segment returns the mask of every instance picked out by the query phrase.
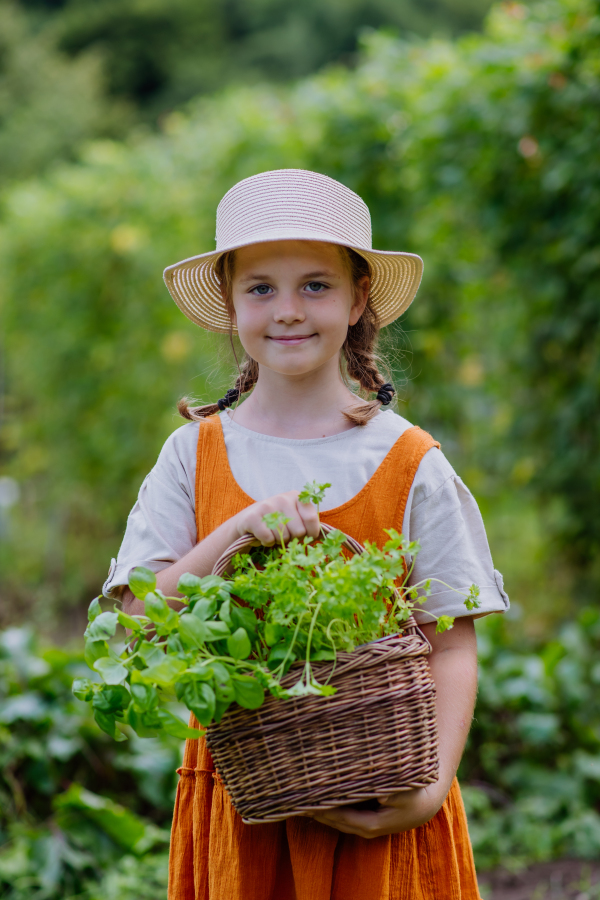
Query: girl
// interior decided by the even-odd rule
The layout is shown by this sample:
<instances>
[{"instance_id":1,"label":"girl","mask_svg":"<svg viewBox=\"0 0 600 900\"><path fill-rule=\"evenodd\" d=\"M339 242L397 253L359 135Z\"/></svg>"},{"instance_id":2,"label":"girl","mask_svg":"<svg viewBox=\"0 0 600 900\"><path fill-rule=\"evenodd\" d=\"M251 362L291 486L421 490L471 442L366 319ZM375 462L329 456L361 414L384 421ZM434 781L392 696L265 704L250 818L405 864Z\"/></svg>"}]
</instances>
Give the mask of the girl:
<instances>
[{"instance_id":1,"label":"girl","mask_svg":"<svg viewBox=\"0 0 600 900\"><path fill-rule=\"evenodd\" d=\"M299 170L278 170L247 178L228 191L217 211L217 250L168 267L164 277L174 300L191 320L210 330L238 334L246 354L234 387L217 403L194 409L182 402L179 409L191 422L169 437L153 470L144 482L129 520L118 562L113 561L104 594L122 596L125 610L141 614L142 606L125 587L130 568L141 564L156 571L159 588L172 596L182 572L207 575L225 548L246 532L268 547L278 538L264 523L265 513L279 511L289 518L284 537L318 536L319 518L314 506L300 504L298 494L305 481L331 482L321 519L360 540L385 541L384 529L392 527L422 544L411 578L415 582L432 575L464 595L473 581L481 586L479 614L504 611L509 604L499 575L494 571L478 507L431 437L388 409L394 390L379 371L375 348L378 331L408 307L419 285L423 261L411 254L371 250L370 212L358 195L326 176ZM203 740L187 742L174 814L170 866L169 900L476 900L479 896L463 804L455 777L473 713L476 688L476 645L473 619L462 603L463 596L445 587L435 592L416 615L433 649L429 660L437 691L440 775L436 785L381 798L378 811L344 807L274 824L244 825L226 795ZM436 636L432 614L458 616L453 630Z\"/></svg>"}]
</instances>

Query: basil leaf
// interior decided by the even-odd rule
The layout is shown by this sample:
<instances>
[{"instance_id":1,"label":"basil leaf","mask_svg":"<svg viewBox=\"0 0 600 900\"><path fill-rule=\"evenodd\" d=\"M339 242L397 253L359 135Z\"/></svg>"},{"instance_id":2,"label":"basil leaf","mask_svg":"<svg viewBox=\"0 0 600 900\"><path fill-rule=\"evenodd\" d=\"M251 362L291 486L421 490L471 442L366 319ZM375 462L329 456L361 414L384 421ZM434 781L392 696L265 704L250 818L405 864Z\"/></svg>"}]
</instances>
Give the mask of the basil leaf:
<instances>
[{"instance_id":1,"label":"basil leaf","mask_svg":"<svg viewBox=\"0 0 600 900\"><path fill-rule=\"evenodd\" d=\"M88 626L85 632L85 637L94 640L107 640L115 635L116 630L118 623L118 613L108 612L99 613Z\"/></svg>"},{"instance_id":2,"label":"basil leaf","mask_svg":"<svg viewBox=\"0 0 600 900\"><path fill-rule=\"evenodd\" d=\"M249 709L257 709L263 704L265 697L264 690L254 677L235 675L232 680L235 692L235 699L238 704L244 708Z\"/></svg>"},{"instance_id":3,"label":"basil leaf","mask_svg":"<svg viewBox=\"0 0 600 900\"><path fill-rule=\"evenodd\" d=\"M91 602L88 608L88 622L92 622L101 614L102 610L100 603L100 598L96 596Z\"/></svg>"},{"instance_id":4,"label":"basil leaf","mask_svg":"<svg viewBox=\"0 0 600 900\"><path fill-rule=\"evenodd\" d=\"M131 693L133 700L133 707L138 713L148 712L158 707L159 697L157 690L150 685L141 683L133 683L131 686Z\"/></svg>"},{"instance_id":5,"label":"basil leaf","mask_svg":"<svg viewBox=\"0 0 600 900\"><path fill-rule=\"evenodd\" d=\"M251 635L256 632L258 622L255 613L250 608L235 606L235 605L231 607L231 623L234 628L242 627Z\"/></svg>"},{"instance_id":6,"label":"basil leaf","mask_svg":"<svg viewBox=\"0 0 600 900\"><path fill-rule=\"evenodd\" d=\"M109 655L109 647L105 640L94 640L86 639L85 642L84 659L89 668L93 668L94 663L96 660Z\"/></svg>"},{"instance_id":7,"label":"basil leaf","mask_svg":"<svg viewBox=\"0 0 600 900\"><path fill-rule=\"evenodd\" d=\"M94 670L100 674L107 685L119 685L127 678L128 670L123 664L109 657L103 657L95 661L93 665Z\"/></svg>"},{"instance_id":8,"label":"basil leaf","mask_svg":"<svg viewBox=\"0 0 600 900\"><path fill-rule=\"evenodd\" d=\"M190 573L185 573L180 578L177 585L177 591L182 594L190 598L191 596L200 592L202 584L202 579Z\"/></svg>"},{"instance_id":9,"label":"basil leaf","mask_svg":"<svg viewBox=\"0 0 600 900\"><path fill-rule=\"evenodd\" d=\"M203 598L194 604L192 611L192 615L203 621L210 619L214 616L217 606L216 598Z\"/></svg>"},{"instance_id":10,"label":"basil leaf","mask_svg":"<svg viewBox=\"0 0 600 900\"><path fill-rule=\"evenodd\" d=\"M129 588L138 599L143 600L149 592L153 592L156 588L156 574L149 569L144 567L136 567L129 572L128 582Z\"/></svg>"},{"instance_id":11,"label":"basil leaf","mask_svg":"<svg viewBox=\"0 0 600 900\"><path fill-rule=\"evenodd\" d=\"M235 659L245 659L251 654L251 643L247 633L244 628L240 627L227 639L227 645L230 655Z\"/></svg>"},{"instance_id":12,"label":"basil leaf","mask_svg":"<svg viewBox=\"0 0 600 900\"><path fill-rule=\"evenodd\" d=\"M194 714L200 723L205 726L209 725L214 715L216 703L216 697L214 692L208 684L196 681L185 684L181 699L185 704Z\"/></svg>"},{"instance_id":13,"label":"basil leaf","mask_svg":"<svg viewBox=\"0 0 600 900\"><path fill-rule=\"evenodd\" d=\"M164 598L156 593L152 592L147 592L144 603L146 616L154 623L162 623L166 622L171 611Z\"/></svg>"},{"instance_id":14,"label":"basil leaf","mask_svg":"<svg viewBox=\"0 0 600 900\"><path fill-rule=\"evenodd\" d=\"M160 709L157 714L159 720L165 732L173 736L182 740L191 738L196 739L202 736L203 733L199 730L190 728L180 719L165 709Z\"/></svg>"},{"instance_id":15,"label":"basil leaf","mask_svg":"<svg viewBox=\"0 0 600 900\"><path fill-rule=\"evenodd\" d=\"M93 696L92 705L94 709L104 713L112 713L127 708L130 702L130 697L129 693L123 686L119 685L110 686L105 685Z\"/></svg>"},{"instance_id":16,"label":"basil leaf","mask_svg":"<svg viewBox=\"0 0 600 900\"><path fill-rule=\"evenodd\" d=\"M72 687L72 694L78 699L82 701L88 701L92 699L93 695L93 686L91 681L86 678L78 678L74 680Z\"/></svg>"},{"instance_id":17,"label":"basil leaf","mask_svg":"<svg viewBox=\"0 0 600 900\"><path fill-rule=\"evenodd\" d=\"M136 682L138 678L144 683L154 683L164 687L170 687L177 681L179 676L186 670L186 663L176 658L164 656L163 660L137 673Z\"/></svg>"}]
</instances>

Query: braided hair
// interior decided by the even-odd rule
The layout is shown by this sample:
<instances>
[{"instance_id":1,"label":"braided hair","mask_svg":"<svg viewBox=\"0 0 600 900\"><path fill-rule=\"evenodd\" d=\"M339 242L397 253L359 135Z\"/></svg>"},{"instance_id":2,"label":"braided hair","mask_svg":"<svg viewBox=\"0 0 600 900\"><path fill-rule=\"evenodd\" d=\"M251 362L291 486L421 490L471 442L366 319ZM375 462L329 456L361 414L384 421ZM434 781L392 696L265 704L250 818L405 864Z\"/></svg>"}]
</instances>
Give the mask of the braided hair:
<instances>
[{"instance_id":1,"label":"braided hair","mask_svg":"<svg viewBox=\"0 0 600 900\"><path fill-rule=\"evenodd\" d=\"M360 395L366 398L374 392L377 396L366 403L352 405L342 412L355 425L363 426L378 413L380 408L391 403L395 390L393 386L381 373L382 361L375 351L380 328L377 315L369 299L363 313L357 323L349 327L342 349L342 374L346 382L358 383ZM182 398L178 403L178 410L183 417L189 420L199 420L222 411L238 401L242 394L251 391L258 379L259 365L254 359L246 354L238 367L238 374L234 387L215 403L193 407L189 398ZM215 273L220 281L225 304L231 316L233 312L232 285L235 261L235 251L228 251L219 258L215 266ZM353 285L357 286L365 276L371 278L371 270L368 261L352 249L340 246L340 251L349 271Z\"/></svg>"}]
</instances>

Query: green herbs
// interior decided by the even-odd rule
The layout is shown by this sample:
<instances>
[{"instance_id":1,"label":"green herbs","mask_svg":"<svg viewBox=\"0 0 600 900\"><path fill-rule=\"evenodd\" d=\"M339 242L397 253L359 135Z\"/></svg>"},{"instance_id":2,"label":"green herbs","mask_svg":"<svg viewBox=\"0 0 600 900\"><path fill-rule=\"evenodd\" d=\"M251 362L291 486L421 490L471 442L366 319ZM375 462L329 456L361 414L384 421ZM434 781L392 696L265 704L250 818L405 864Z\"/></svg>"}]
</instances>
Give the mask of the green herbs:
<instances>
[{"instance_id":1,"label":"green herbs","mask_svg":"<svg viewBox=\"0 0 600 900\"><path fill-rule=\"evenodd\" d=\"M91 603L85 639L85 660L103 681L77 680L73 688L77 697L91 702L98 725L118 741L126 738L123 726L128 724L140 737L154 736L160 729L178 737L198 737L201 732L187 727L171 708L177 700L193 712L202 726L219 721L233 703L251 710L260 707L268 693L280 699L309 694L330 695L335 689L316 680L313 663L335 659L338 651L350 651L367 642L398 632L416 605L427 599L430 583L397 591L396 584L405 584L410 572L407 560L417 554L419 547L391 530L383 549L368 543L364 554L347 558L342 550L345 535L334 530L317 543L307 538L237 556L229 577L183 575L177 585L182 598L167 598L157 589L155 574L143 567L131 571L129 587L144 604L145 616L130 616L119 610L103 612L97 599ZM131 631L129 642L121 649L110 644L119 625ZM321 502L325 486L312 484L302 493L313 502ZM264 521L281 535L286 519L274 512ZM292 686L284 690L280 681L295 663L299 677ZM453 620L445 615L438 620L438 631L452 626ZM466 602L478 605L475 585ZM168 601L183 601L183 609L175 612Z\"/></svg>"}]
</instances>

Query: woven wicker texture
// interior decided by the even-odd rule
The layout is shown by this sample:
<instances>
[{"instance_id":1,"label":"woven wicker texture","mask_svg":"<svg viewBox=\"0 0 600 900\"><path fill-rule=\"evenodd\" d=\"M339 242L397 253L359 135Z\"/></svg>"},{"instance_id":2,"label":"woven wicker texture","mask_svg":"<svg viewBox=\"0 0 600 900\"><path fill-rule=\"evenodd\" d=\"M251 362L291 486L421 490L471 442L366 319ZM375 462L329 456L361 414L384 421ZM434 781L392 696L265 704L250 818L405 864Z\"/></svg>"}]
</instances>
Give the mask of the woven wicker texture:
<instances>
[{"instance_id":1,"label":"woven wicker texture","mask_svg":"<svg viewBox=\"0 0 600 900\"><path fill-rule=\"evenodd\" d=\"M438 779L437 734L435 708L435 688L426 657L432 649L411 616L401 635L394 635L360 647L351 653L339 652L335 663L313 663L313 672L320 683L328 682L338 689L332 697L309 696L283 701L268 697L261 708L252 712L235 706L220 721L207 729L206 741L216 767L237 810L247 824L275 821L313 809L327 809L433 783ZM221 574L236 553L246 550L253 540L246 535L231 546L214 566L213 574ZM291 687L299 677L298 662L282 680L283 687ZM345 544L351 552L361 552L365 548L348 536ZM323 524L324 533L333 529Z\"/></svg>"},{"instance_id":2,"label":"woven wicker texture","mask_svg":"<svg viewBox=\"0 0 600 900\"><path fill-rule=\"evenodd\" d=\"M322 241L351 247L367 259L372 269L371 300L383 327L396 319L412 302L419 286L423 269L422 259L415 254L372 250L370 213L364 201L347 187L327 176L303 170L281 169L256 175L239 182L226 193L217 210L216 250L181 261L165 269L164 277L168 290L183 313L195 323L211 331L228 333L232 326L224 304L213 265L223 252L256 243L280 240L305 240Z\"/></svg>"}]
</instances>

